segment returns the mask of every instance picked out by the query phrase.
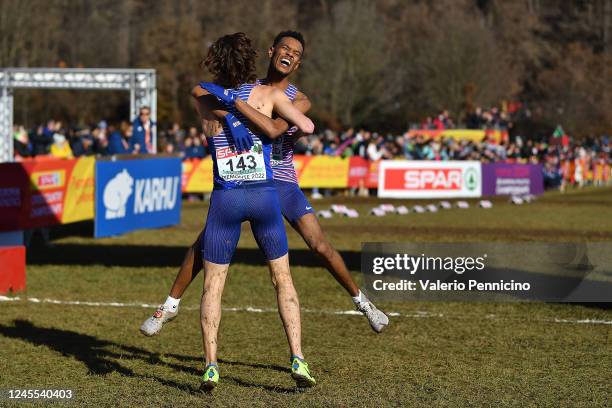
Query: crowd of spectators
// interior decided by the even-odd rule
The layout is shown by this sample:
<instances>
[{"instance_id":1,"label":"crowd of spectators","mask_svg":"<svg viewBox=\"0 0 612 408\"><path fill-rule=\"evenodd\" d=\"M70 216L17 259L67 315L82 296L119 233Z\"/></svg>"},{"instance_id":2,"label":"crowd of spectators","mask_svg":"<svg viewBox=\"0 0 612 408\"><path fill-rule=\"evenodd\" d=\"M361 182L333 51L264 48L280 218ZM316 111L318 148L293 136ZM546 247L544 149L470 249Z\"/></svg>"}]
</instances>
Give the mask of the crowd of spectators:
<instances>
[{"instance_id":1,"label":"crowd of spectators","mask_svg":"<svg viewBox=\"0 0 612 408\"><path fill-rule=\"evenodd\" d=\"M14 145L14 153L17 160L39 156L49 156L57 158L69 158L85 156L102 156L120 154L131 154L154 153L153 144L153 134L156 125L150 118L150 108L142 107L137 118L131 123L125 121L115 124L110 124L103 120L91 127L66 126L63 122L53 119L27 130L24 126L18 125L13 127Z\"/></svg>"},{"instance_id":2,"label":"crowd of spectators","mask_svg":"<svg viewBox=\"0 0 612 408\"><path fill-rule=\"evenodd\" d=\"M476 107L471 113L467 114L461 123L457 124L451 117L448 110L441 110L437 116L427 116L420 124L412 126L427 130L438 130L462 128L465 129L491 129L508 131L512 126L512 117L521 111L522 105L517 103L513 103L501 108L495 106L485 109L481 107Z\"/></svg>"},{"instance_id":3,"label":"crowd of spectators","mask_svg":"<svg viewBox=\"0 0 612 408\"><path fill-rule=\"evenodd\" d=\"M610 137L602 136L598 138L590 137L579 143L568 140L564 142L560 139L552 137L546 141L534 141L518 135L510 140L494 141L492 137L486 137L481 141L462 140L442 137L432 138L422 134L409 132L396 136L391 134L383 135L365 130L356 131L350 129L344 132L325 131L318 135L313 135L299 139L296 146L296 154L317 155L327 155L345 157L360 156L368 160L391 159L401 158L409 160L475 160L487 162L543 163L551 154L563 159L571 159L583 151L582 156L602 154L609 158L611 148Z\"/></svg>"},{"instance_id":4,"label":"crowd of spectators","mask_svg":"<svg viewBox=\"0 0 612 408\"><path fill-rule=\"evenodd\" d=\"M447 111L443 110L434 118L429 117L401 135L382 134L364 129L350 129L340 132L328 130L301 138L296 142L296 154L337 156L342 157L360 156L368 160L392 159L401 158L409 160L475 160L486 162L540 163L544 165L545 178L550 185L557 185L564 179L572 179L577 183L581 183L587 171L597 164L610 165L612 154L612 139L608 136L588 137L577 143L562 132L543 140L536 141L520 135L515 135L498 140L489 135L477 141L430 135L427 131L451 129L457 126ZM104 120L91 127L79 128L66 126L60 121L51 120L28 131L22 126L15 126L14 131L15 154L18 159L42 155L65 158L93 155L103 155L142 153L152 153L151 135L156 125L149 119L150 109L144 106L135 120L131 123L107 124ZM163 153L179 153L186 159L202 159L209 154L205 136L195 127L184 128L175 122L170 128L159 129L157 151ZM505 133L512 127L511 116L508 112L494 107L486 110L477 108L459 124L460 128L500 130ZM564 167L567 163L574 163L571 170Z\"/></svg>"}]
</instances>

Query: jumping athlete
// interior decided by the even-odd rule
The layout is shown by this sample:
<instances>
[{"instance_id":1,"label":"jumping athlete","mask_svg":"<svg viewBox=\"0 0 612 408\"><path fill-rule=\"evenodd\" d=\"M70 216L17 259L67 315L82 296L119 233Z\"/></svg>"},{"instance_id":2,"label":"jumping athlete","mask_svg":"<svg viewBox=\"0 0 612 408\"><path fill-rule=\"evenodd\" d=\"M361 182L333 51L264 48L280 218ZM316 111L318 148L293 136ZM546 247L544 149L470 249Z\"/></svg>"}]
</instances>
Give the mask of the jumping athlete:
<instances>
[{"instance_id":1,"label":"jumping athlete","mask_svg":"<svg viewBox=\"0 0 612 408\"><path fill-rule=\"evenodd\" d=\"M202 381L203 388L214 388L220 379L217 363L217 337L221 314L221 298L228 269L239 239L242 222L249 221L256 241L266 257L277 296L278 307L288 340L291 353L291 373L298 386L312 386L316 383L309 371L301 350L301 327L299 301L289 271L287 240L278 197L273 181L270 162L272 139L248 130L249 121L235 108L219 107L219 103L205 90L205 86L217 86L233 99L239 99L257 107L261 115L272 115L273 110L306 133L312 133L314 126L310 120L294 107L286 95L277 89L256 83L254 73L256 52L252 49L250 41L243 32L224 36L211 45L204 63L215 77L215 84L201 84L192 91L213 158L214 187L204 230L201 236L205 275L201 307L201 324L206 362L206 368Z\"/></svg>"},{"instance_id":2,"label":"jumping athlete","mask_svg":"<svg viewBox=\"0 0 612 408\"><path fill-rule=\"evenodd\" d=\"M357 287L339 253L327 240L309 202L299 187L293 163L294 144L299 135L295 128L289 129L289 124L281 118L271 119L262 115L257 116L258 112L251 109L239 99L234 107L264 133L272 138L281 134L280 138L274 140L271 160L274 182L279 195L282 214L296 231L300 234L311 250L319 256L328 270L350 295L357 309L365 315L374 331L381 332L389 322L388 317L374 306ZM266 78L258 82L281 90L287 95L297 109L304 113L310 109L311 103L307 97L289 82L289 76L298 69L303 57L305 43L301 34L294 31L285 31L278 34L268 52L270 60ZM158 308L154 315L146 320L141 327L142 333L151 337L160 332L164 324L177 316L180 299L191 282L203 268L201 257L197 256L201 247L201 234L188 250L165 303Z\"/></svg>"}]
</instances>

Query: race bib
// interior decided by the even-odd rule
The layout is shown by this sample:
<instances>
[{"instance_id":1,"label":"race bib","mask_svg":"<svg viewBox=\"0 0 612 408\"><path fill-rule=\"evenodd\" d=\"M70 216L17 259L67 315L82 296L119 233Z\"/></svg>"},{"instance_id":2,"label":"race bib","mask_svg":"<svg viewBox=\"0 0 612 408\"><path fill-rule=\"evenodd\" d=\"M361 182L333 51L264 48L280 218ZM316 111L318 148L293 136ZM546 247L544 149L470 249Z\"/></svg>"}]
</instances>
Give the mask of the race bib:
<instances>
[{"instance_id":1,"label":"race bib","mask_svg":"<svg viewBox=\"0 0 612 408\"><path fill-rule=\"evenodd\" d=\"M255 181L266 180L266 171L263 153L263 148L261 143L255 143L251 150L239 153L232 147L226 147L217 149L216 153L218 173L221 178L227 181Z\"/></svg>"}]
</instances>

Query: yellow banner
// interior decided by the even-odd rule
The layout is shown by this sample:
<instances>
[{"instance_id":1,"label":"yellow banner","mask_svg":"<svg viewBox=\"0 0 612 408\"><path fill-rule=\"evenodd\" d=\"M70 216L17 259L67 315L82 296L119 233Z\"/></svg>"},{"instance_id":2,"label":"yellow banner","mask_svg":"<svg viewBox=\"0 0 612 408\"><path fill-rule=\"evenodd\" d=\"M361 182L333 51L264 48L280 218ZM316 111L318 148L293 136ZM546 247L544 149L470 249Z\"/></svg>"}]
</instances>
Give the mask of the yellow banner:
<instances>
[{"instance_id":1,"label":"yellow banner","mask_svg":"<svg viewBox=\"0 0 612 408\"><path fill-rule=\"evenodd\" d=\"M308 156L299 170L299 185L303 188L311 188L315 187L324 188L347 188L350 160L338 157L320 156Z\"/></svg>"},{"instance_id":2,"label":"yellow banner","mask_svg":"<svg viewBox=\"0 0 612 408\"><path fill-rule=\"evenodd\" d=\"M409 136L421 135L436 139L441 137L458 140L466 140L478 143L482 141L487 136L496 143L499 143L507 139L508 135L507 131L489 129L485 130L477 129L447 129L441 130L419 129L409 131Z\"/></svg>"},{"instance_id":3,"label":"yellow banner","mask_svg":"<svg viewBox=\"0 0 612 408\"><path fill-rule=\"evenodd\" d=\"M498 130L489 130L485 131L483 130L461 129L451 129L447 130L443 130L441 133L441 136L447 138L462 140L468 140L474 142L481 142L487 134L491 138L498 143L502 140L502 132Z\"/></svg>"},{"instance_id":4,"label":"yellow banner","mask_svg":"<svg viewBox=\"0 0 612 408\"><path fill-rule=\"evenodd\" d=\"M67 223L91 219L94 217L94 181L95 157L84 157L76 160L74 167L67 182L62 219L62 223Z\"/></svg>"},{"instance_id":5,"label":"yellow banner","mask_svg":"<svg viewBox=\"0 0 612 408\"><path fill-rule=\"evenodd\" d=\"M183 192L211 192L213 188L213 164L212 159L208 158L202 160L184 161L183 164L183 176L185 180Z\"/></svg>"},{"instance_id":6,"label":"yellow banner","mask_svg":"<svg viewBox=\"0 0 612 408\"><path fill-rule=\"evenodd\" d=\"M306 156L296 155L294 158L294 165L298 178L300 187L305 188L311 188L315 187L324 188L346 188L348 185L348 180L350 164L350 160L338 157L322 156ZM183 187L182 191L186 193L202 193L211 192L213 188L213 161L209 158L201 160L184 161L182 170L183 178Z\"/></svg>"}]
</instances>

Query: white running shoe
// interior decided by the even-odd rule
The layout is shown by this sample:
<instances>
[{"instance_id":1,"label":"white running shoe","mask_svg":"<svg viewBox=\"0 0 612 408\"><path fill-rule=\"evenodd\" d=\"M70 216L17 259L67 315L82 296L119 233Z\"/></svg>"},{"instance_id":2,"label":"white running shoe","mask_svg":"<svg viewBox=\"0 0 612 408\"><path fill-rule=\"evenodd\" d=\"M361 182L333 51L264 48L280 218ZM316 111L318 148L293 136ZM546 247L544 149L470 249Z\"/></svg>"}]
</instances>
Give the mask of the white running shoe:
<instances>
[{"instance_id":1,"label":"white running shoe","mask_svg":"<svg viewBox=\"0 0 612 408\"><path fill-rule=\"evenodd\" d=\"M356 304L357 310L363 313L367 318L370 325L374 331L378 333L382 332L389 323L389 318L383 312L378 309L369 301L361 302Z\"/></svg>"},{"instance_id":2,"label":"white running shoe","mask_svg":"<svg viewBox=\"0 0 612 408\"><path fill-rule=\"evenodd\" d=\"M166 310L164 305L160 305L154 314L144 322L140 328L141 333L147 336L153 336L159 333L165 323L175 318L178 313L178 306L174 312Z\"/></svg>"}]
</instances>

